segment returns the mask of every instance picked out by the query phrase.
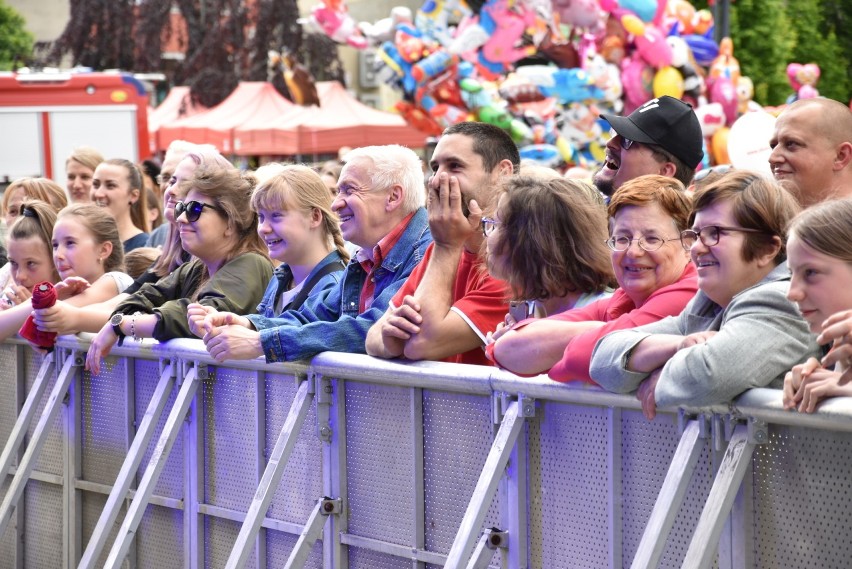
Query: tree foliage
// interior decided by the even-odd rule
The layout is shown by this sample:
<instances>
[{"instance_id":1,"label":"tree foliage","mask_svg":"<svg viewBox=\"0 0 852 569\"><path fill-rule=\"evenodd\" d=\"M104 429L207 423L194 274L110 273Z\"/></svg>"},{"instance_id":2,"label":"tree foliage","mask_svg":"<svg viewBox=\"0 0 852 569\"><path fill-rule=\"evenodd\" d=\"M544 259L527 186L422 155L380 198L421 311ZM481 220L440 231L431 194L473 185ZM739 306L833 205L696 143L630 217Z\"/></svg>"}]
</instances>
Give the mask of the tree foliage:
<instances>
[{"instance_id":1,"label":"tree foliage","mask_svg":"<svg viewBox=\"0 0 852 569\"><path fill-rule=\"evenodd\" d=\"M55 41L46 58L46 62L56 63L66 54L70 54L74 64L87 66L98 70L116 68L141 72L162 70L161 51L167 41L176 40L186 56L171 72L172 83L192 85L192 97L210 107L224 99L241 80L265 80L269 77L268 50L289 50L310 68L316 79L344 79L335 43L325 37L303 37L296 0L260 0L250 5L242 0L71 0L71 17L62 35ZM173 29L174 20L169 15L174 6L186 22L185 28Z\"/></svg>"},{"instance_id":2,"label":"tree foliage","mask_svg":"<svg viewBox=\"0 0 852 569\"><path fill-rule=\"evenodd\" d=\"M0 0L0 70L9 70L26 63L30 57L33 49L33 36L25 28L25 20L17 11Z\"/></svg>"}]
</instances>

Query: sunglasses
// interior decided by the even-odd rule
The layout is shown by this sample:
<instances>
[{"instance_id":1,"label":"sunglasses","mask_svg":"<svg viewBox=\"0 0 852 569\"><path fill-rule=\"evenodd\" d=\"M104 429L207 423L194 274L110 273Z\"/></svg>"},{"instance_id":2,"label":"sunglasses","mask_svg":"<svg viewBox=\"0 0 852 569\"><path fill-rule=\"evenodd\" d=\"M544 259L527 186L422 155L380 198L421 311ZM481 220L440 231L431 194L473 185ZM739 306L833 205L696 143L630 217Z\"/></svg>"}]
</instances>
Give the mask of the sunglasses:
<instances>
[{"instance_id":1,"label":"sunglasses","mask_svg":"<svg viewBox=\"0 0 852 569\"><path fill-rule=\"evenodd\" d=\"M223 211L217 206L212 204L208 204L198 201L191 201L187 202L181 201L177 201L174 206L175 220L185 213L186 217L189 222L196 222L199 218L202 212L205 207L213 209L217 211Z\"/></svg>"}]
</instances>

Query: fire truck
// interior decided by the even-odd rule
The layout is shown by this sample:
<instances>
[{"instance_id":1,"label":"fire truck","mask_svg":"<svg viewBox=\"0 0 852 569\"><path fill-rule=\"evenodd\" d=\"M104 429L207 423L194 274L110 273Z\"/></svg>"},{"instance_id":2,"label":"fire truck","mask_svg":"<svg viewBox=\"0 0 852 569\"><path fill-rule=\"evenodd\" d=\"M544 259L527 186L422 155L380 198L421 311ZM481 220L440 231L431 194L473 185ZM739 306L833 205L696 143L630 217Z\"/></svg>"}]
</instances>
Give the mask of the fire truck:
<instances>
[{"instance_id":1,"label":"fire truck","mask_svg":"<svg viewBox=\"0 0 852 569\"><path fill-rule=\"evenodd\" d=\"M65 161L75 148L85 146L95 148L106 158L124 158L137 162L150 156L147 121L148 96L142 83L131 74L86 72L18 73L2 72L0 76L0 183L6 183L23 176L41 176L53 179L64 186Z\"/></svg>"}]
</instances>

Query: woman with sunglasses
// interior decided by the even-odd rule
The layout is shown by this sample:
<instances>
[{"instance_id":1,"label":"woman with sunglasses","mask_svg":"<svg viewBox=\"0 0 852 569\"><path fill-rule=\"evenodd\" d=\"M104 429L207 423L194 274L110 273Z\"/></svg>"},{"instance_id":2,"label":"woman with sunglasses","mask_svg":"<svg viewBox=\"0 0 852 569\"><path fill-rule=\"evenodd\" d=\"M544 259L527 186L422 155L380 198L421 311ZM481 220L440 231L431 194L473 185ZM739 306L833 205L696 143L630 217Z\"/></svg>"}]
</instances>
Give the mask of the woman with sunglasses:
<instances>
[{"instance_id":1,"label":"woman with sunglasses","mask_svg":"<svg viewBox=\"0 0 852 569\"><path fill-rule=\"evenodd\" d=\"M119 305L108 322L93 341L88 353L86 367L95 374L99 373L100 361L117 341L127 336L135 338L152 337L162 342L177 337L192 337L187 317L187 306L193 302L227 312L248 313L259 303L272 274L272 266L266 253L266 248L257 233L257 217L250 207L250 197L256 181L252 175L242 175L234 170L200 167L192 178L180 184L178 192L185 195L184 199L175 203L174 210L182 247L195 258L153 284L146 284Z\"/></svg>"},{"instance_id":2,"label":"woman with sunglasses","mask_svg":"<svg viewBox=\"0 0 852 569\"><path fill-rule=\"evenodd\" d=\"M619 287L611 297L545 318L524 320L509 328L498 330L492 337L497 341L487 346L486 353L497 365L520 375L534 375L545 372L556 381L589 380L589 364L596 341L609 332L654 322L666 316L680 313L697 291L695 270L679 242L679 232L687 227L690 205L681 183L673 178L655 175L637 177L625 183L613 195L608 207L610 239L600 241L609 247L611 265Z\"/></svg>"},{"instance_id":3,"label":"woman with sunglasses","mask_svg":"<svg viewBox=\"0 0 852 569\"><path fill-rule=\"evenodd\" d=\"M596 346L590 369L592 378L608 390L625 393L637 390L646 418L653 419L657 406L705 406L729 401L749 388L766 386L775 381L780 382L791 367L817 353L817 347L806 323L787 296L790 274L786 261L787 226L799 209L795 198L775 182L756 173L733 170L695 194L692 216L692 229L681 232L682 246L688 250L698 273L699 292L680 315L634 329L615 332L603 338Z\"/></svg>"}]
</instances>

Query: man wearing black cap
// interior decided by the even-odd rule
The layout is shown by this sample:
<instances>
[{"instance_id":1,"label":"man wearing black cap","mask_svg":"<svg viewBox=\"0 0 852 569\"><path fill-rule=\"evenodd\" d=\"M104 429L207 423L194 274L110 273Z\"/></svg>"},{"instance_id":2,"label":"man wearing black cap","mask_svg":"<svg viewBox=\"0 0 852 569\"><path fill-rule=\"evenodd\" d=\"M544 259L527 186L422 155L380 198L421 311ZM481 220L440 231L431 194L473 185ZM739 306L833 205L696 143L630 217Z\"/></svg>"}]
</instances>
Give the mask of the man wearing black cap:
<instances>
[{"instance_id":1,"label":"man wearing black cap","mask_svg":"<svg viewBox=\"0 0 852 569\"><path fill-rule=\"evenodd\" d=\"M641 175L656 174L676 178L687 187L691 182L695 169L703 158L703 137L699 122L691 106L670 96L663 96L649 101L626 117L606 114L602 115L610 124L614 133L606 146L606 160L593 179L594 185L604 194L609 196L624 183Z\"/></svg>"}]
</instances>

